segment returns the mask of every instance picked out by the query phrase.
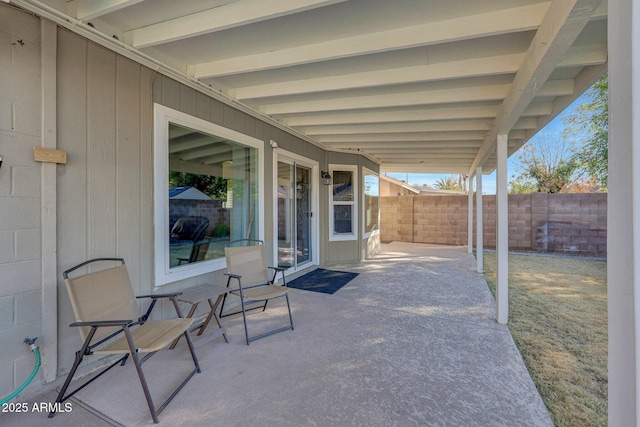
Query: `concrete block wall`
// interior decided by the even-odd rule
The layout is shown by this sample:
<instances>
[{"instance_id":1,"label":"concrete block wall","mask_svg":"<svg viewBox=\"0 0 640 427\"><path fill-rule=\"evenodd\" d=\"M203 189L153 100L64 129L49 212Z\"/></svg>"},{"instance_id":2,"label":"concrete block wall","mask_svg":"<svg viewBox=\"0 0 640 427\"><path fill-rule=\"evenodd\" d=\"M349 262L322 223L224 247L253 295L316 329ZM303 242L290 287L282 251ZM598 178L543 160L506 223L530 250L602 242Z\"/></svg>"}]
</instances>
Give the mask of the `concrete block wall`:
<instances>
[{"instance_id":1,"label":"concrete block wall","mask_svg":"<svg viewBox=\"0 0 640 427\"><path fill-rule=\"evenodd\" d=\"M432 197L423 197L415 196L414 201L414 242L419 243L428 243L462 245L466 244L467 226L467 201L464 197L454 196Z\"/></svg>"},{"instance_id":2,"label":"concrete block wall","mask_svg":"<svg viewBox=\"0 0 640 427\"><path fill-rule=\"evenodd\" d=\"M0 343L3 347L0 351L0 397L6 396L23 383L33 369L33 355L23 342L24 338L41 336L42 328L41 256L41 165L33 160L33 148L41 145L41 88L40 19L9 6L2 6L0 12L0 98L0 155L5 156L0 171Z\"/></svg>"},{"instance_id":3,"label":"concrete block wall","mask_svg":"<svg viewBox=\"0 0 640 427\"><path fill-rule=\"evenodd\" d=\"M391 197L381 197L380 212L380 218L381 222L380 231L381 241L410 241L411 235L403 235L402 220L403 219L401 215L403 203L405 205L411 204L407 210L412 213L412 205L413 201L411 197L406 197L395 196Z\"/></svg>"},{"instance_id":4,"label":"concrete block wall","mask_svg":"<svg viewBox=\"0 0 640 427\"><path fill-rule=\"evenodd\" d=\"M607 194L545 194L537 193L528 195L509 195L509 248L515 250L528 250L605 256L606 250ZM381 241L398 241L455 245L467 245L468 196L449 195L445 196L402 196L381 198ZM496 197L483 195L483 244L485 248L495 248L496 236ZM476 226L474 205L474 243Z\"/></svg>"},{"instance_id":5,"label":"concrete block wall","mask_svg":"<svg viewBox=\"0 0 640 427\"><path fill-rule=\"evenodd\" d=\"M539 241L546 241L549 251L606 254L607 226L607 194L572 194L567 197L548 197L548 220L546 234L537 235Z\"/></svg>"}]
</instances>

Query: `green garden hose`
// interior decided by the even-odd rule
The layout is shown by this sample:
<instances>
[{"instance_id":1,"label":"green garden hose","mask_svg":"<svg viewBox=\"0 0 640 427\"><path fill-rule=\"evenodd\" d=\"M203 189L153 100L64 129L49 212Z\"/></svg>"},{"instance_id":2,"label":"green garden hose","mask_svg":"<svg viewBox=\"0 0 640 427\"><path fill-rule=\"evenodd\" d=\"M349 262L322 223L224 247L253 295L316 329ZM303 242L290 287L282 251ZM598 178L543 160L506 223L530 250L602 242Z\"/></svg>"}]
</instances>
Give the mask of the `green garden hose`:
<instances>
[{"instance_id":1,"label":"green garden hose","mask_svg":"<svg viewBox=\"0 0 640 427\"><path fill-rule=\"evenodd\" d=\"M35 343L38 337L34 338L26 338L23 343L28 344L34 355L35 361L35 365L33 370L31 374L27 380L17 389L12 393L1 401L0 404L1 405L8 402L24 390L33 379L37 373L41 364L41 358L39 348Z\"/></svg>"}]
</instances>

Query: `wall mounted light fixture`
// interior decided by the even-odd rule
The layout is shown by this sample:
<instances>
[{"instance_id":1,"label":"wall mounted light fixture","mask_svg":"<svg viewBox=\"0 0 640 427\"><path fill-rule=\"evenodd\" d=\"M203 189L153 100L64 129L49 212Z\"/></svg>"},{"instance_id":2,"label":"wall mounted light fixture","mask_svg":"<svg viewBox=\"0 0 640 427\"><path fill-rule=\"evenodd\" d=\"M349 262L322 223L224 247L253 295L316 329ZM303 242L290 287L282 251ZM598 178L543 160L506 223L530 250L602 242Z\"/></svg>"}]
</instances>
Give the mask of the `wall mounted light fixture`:
<instances>
[{"instance_id":1,"label":"wall mounted light fixture","mask_svg":"<svg viewBox=\"0 0 640 427\"><path fill-rule=\"evenodd\" d=\"M321 172L321 178L323 181L324 185L331 185L332 181L332 176L328 173L330 172L322 171Z\"/></svg>"},{"instance_id":2,"label":"wall mounted light fixture","mask_svg":"<svg viewBox=\"0 0 640 427\"><path fill-rule=\"evenodd\" d=\"M5 156L1 155L0 156L0 167L2 166L3 158Z\"/></svg>"}]
</instances>

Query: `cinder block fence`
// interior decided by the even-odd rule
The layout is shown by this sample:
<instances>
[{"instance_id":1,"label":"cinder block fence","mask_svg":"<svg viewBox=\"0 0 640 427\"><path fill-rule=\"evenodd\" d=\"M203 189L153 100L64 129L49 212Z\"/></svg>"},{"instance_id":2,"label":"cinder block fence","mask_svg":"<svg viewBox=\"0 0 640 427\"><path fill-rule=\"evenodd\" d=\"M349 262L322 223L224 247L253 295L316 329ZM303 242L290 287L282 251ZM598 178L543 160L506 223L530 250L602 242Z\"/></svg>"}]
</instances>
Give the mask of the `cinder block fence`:
<instances>
[{"instance_id":1,"label":"cinder block fence","mask_svg":"<svg viewBox=\"0 0 640 427\"><path fill-rule=\"evenodd\" d=\"M557 194L536 193L527 195L509 195L509 249L606 256L607 194ZM467 233L468 197L464 195L444 195L440 196L402 196L381 198L381 237L383 241L395 241L457 245L467 245ZM496 230L495 196L483 196L483 243L485 248L495 248ZM474 241L476 226L474 205Z\"/></svg>"}]
</instances>

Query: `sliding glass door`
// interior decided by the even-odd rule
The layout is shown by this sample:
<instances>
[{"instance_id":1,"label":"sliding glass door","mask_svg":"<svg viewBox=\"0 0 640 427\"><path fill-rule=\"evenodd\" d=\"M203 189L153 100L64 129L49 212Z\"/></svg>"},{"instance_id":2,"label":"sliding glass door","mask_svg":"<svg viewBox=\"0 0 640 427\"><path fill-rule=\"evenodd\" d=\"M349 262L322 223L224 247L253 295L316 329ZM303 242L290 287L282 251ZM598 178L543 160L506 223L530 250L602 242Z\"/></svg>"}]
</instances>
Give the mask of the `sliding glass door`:
<instances>
[{"instance_id":1,"label":"sliding glass door","mask_svg":"<svg viewBox=\"0 0 640 427\"><path fill-rule=\"evenodd\" d=\"M313 197L315 191L312 180L313 174L312 165L306 165L284 157L279 157L277 164L277 236L278 246L277 264L281 267L296 269L313 261L314 256Z\"/></svg>"}]
</instances>

